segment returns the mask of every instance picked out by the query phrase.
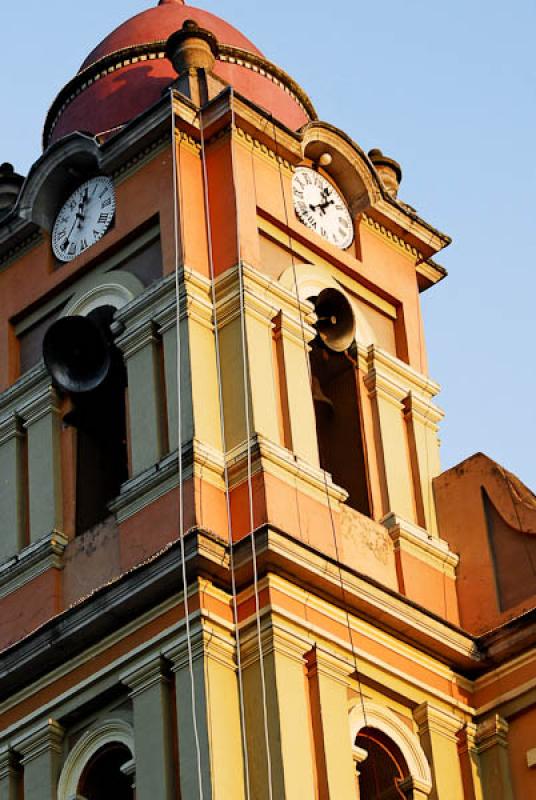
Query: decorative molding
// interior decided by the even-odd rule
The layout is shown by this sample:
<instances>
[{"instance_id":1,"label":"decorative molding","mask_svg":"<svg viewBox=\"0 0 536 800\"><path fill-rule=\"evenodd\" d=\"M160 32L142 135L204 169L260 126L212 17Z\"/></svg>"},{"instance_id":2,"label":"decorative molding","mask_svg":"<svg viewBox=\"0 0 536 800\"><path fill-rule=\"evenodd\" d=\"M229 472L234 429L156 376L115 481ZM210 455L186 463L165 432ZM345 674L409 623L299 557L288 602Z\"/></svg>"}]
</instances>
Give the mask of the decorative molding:
<instances>
[{"instance_id":1,"label":"decorative molding","mask_svg":"<svg viewBox=\"0 0 536 800\"><path fill-rule=\"evenodd\" d=\"M0 272L8 268L10 264L19 259L44 241L44 237L41 231L35 231L14 246L9 249L4 253L0 255Z\"/></svg>"},{"instance_id":2,"label":"decorative molding","mask_svg":"<svg viewBox=\"0 0 536 800\"><path fill-rule=\"evenodd\" d=\"M48 719L45 724L40 725L30 732L24 735L13 743L13 747L17 752L21 754L21 764L24 766L36 758L46 753L54 753L58 755L62 754L62 749L64 734L64 730L60 724L52 719Z\"/></svg>"},{"instance_id":3,"label":"decorative molding","mask_svg":"<svg viewBox=\"0 0 536 800\"><path fill-rule=\"evenodd\" d=\"M165 675L166 667L165 663L159 654L156 658L153 654L142 663L138 664L127 672L120 675L120 681L124 684L131 690L129 696L133 698L156 686L169 683L169 678Z\"/></svg>"},{"instance_id":4,"label":"decorative molding","mask_svg":"<svg viewBox=\"0 0 536 800\"><path fill-rule=\"evenodd\" d=\"M24 439L25 434L23 422L20 416L16 412L12 412L0 419L0 447L14 439Z\"/></svg>"},{"instance_id":5,"label":"decorative molding","mask_svg":"<svg viewBox=\"0 0 536 800\"><path fill-rule=\"evenodd\" d=\"M367 727L377 728L390 738L399 748L406 762L411 777L419 782L424 787L426 792L430 792L432 785L432 775L429 763L417 737L399 717L385 707L360 697L353 700L349 714L350 736L352 747L354 747L357 736L362 728Z\"/></svg>"},{"instance_id":6,"label":"decorative molding","mask_svg":"<svg viewBox=\"0 0 536 800\"><path fill-rule=\"evenodd\" d=\"M8 747L0 750L0 782L14 777L18 777L21 773L21 766L19 758L13 749Z\"/></svg>"},{"instance_id":7,"label":"decorative molding","mask_svg":"<svg viewBox=\"0 0 536 800\"><path fill-rule=\"evenodd\" d=\"M34 543L25 548L0 566L0 599L12 593L50 569L63 569L63 555L69 540L61 533L56 530Z\"/></svg>"},{"instance_id":8,"label":"decorative molding","mask_svg":"<svg viewBox=\"0 0 536 800\"><path fill-rule=\"evenodd\" d=\"M380 236L417 260L423 260L424 256L412 245L391 231L382 224L368 215L367 213L363 213L361 217L364 223Z\"/></svg>"},{"instance_id":9,"label":"decorative molding","mask_svg":"<svg viewBox=\"0 0 536 800\"><path fill-rule=\"evenodd\" d=\"M277 153L267 145L252 135L247 131L239 127L235 129L238 138L244 140L255 151L257 150L263 156L281 166L291 173L294 172L295 166L286 159Z\"/></svg>"},{"instance_id":10,"label":"decorative molding","mask_svg":"<svg viewBox=\"0 0 536 800\"><path fill-rule=\"evenodd\" d=\"M108 505L120 523L132 516L179 485L178 464L178 451L174 450L158 462L126 482L122 485L120 494ZM213 484L218 488L225 489L223 455L218 451L205 444L195 440L183 443L182 449L183 469L182 476L184 481L189 480L194 474Z\"/></svg>"},{"instance_id":11,"label":"decorative molding","mask_svg":"<svg viewBox=\"0 0 536 800\"><path fill-rule=\"evenodd\" d=\"M131 726L121 719L110 719L83 734L70 751L66 759L59 779L57 796L59 800L72 800L77 797L78 787L84 769L94 755L106 745L120 743L127 748L135 760L134 733Z\"/></svg>"},{"instance_id":12,"label":"decorative molding","mask_svg":"<svg viewBox=\"0 0 536 800\"><path fill-rule=\"evenodd\" d=\"M459 562L459 556L451 551L446 541L430 534L424 529L415 524L400 517L392 511L380 521L388 530L396 551L403 551L422 560L450 577L455 579L455 570Z\"/></svg>"},{"instance_id":13,"label":"decorative molding","mask_svg":"<svg viewBox=\"0 0 536 800\"><path fill-rule=\"evenodd\" d=\"M21 409L30 405L34 399L48 390L51 386L50 377L42 361L22 376L13 384L0 394L0 424L2 424L5 418L11 414L17 413L22 417Z\"/></svg>"},{"instance_id":14,"label":"decorative molding","mask_svg":"<svg viewBox=\"0 0 536 800\"><path fill-rule=\"evenodd\" d=\"M508 748L508 736L509 726L506 720L498 714L493 715L477 724L475 740L477 747L477 752L480 754L491 748L498 746Z\"/></svg>"},{"instance_id":15,"label":"decorative molding","mask_svg":"<svg viewBox=\"0 0 536 800\"><path fill-rule=\"evenodd\" d=\"M421 735L428 733L440 735L452 741L457 743L457 736L464 725L464 721L446 710L436 707L428 702L424 702L414 710L414 719L419 727L419 731Z\"/></svg>"},{"instance_id":16,"label":"decorative molding","mask_svg":"<svg viewBox=\"0 0 536 800\"><path fill-rule=\"evenodd\" d=\"M350 665L343 659L339 658L331 652L317 645L313 649L307 653L306 657L308 668L308 674L311 676L317 674L325 676L342 684L346 687L352 687L351 675L355 672L355 667Z\"/></svg>"},{"instance_id":17,"label":"decorative molding","mask_svg":"<svg viewBox=\"0 0 536 800\"><path fill-rule=\"evenodd\" d=\"M75 294L67 304L61 313L61 317L77 315L85 316L98 307L105 305L109 305L119 309L127 304L144 291L143 283L135 276L125 271L117 270L96 276L89 282L85 282L83 288Z\"/></svg>"},{"instance_id":18,"label":"decorative molding","mask_svg":"<svg viewBox=\"0 0 536 800\"><path fill-rule=\"evenodd\" d=\"M207 621L200 618L199 612L190 615L194 618L190 631L190 650L186 633L174 643L163 647L162 651L164 656L171 664L171 671L175 673L187 668L191 657L193 662L207 658L216 661L226 668L236 671L235 643L234 638L230 636L226 637L222 635L221 631Z\"/></svg>"},{"instance_id":19,"label":"decorative molding","mask_svg":"<svg viewBox=\"0 0 536 800\"><path fill-rule=\"evenodd\" d=\"M42 389L40 393L35 395L24 405L20 408L18 412L24 421L24 427L27 429L32 425L51 414L59 414L60 410L60 404L59 397L54 386L51 384Z\"/></svg>"},{"instance_id":20,"label":"decorative molding","mask_svg":"<svg viewBox=\"0 0 536 800\"><path fill-rule=\"evenodd\" d=\"M262 625L260 636L261 640L262 654L264 661L270 654L281 655L300 665L302 669L306 667L309 646L306 640L300 640L297 635L287 632L284 627L275 625L273 620L266 620ZM241 664L243 669L259 662L261 651L259 644L258 628L254 624L250 629L241 633Z\"/></svg>"},{"instance_id":21,"label":"decorative molding","mask_svg":"<svg viewBox=\"0 0 536 800\"><path fill-rule=\"evenodd\" d=\"M292 476L292 486L296 489L296 485L323 504L332 503L335 512L339 504L348 498L347 491L333 482L330 474L295 455L293 452L259 434L254 434L249 443L245 440L227 453L229 485L231 489L244 482L247 477L249 464L252 476L261 472L266 472L284 480Z\"/></svg>"}]
</instances>

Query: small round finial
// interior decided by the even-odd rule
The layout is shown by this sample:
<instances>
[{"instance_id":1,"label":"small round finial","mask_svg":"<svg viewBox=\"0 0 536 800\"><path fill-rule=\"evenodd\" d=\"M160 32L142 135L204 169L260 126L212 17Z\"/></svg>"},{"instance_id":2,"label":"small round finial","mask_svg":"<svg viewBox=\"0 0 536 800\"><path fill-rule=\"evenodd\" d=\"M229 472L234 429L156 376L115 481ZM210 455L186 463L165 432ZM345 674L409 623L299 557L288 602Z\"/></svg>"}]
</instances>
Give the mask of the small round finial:
<instances>
[{"instance_id":1,"label":"small round finial","mask_svg":"<svg viewBox=\"0 0 536 800\"><path fill-rule=\"evenodd\" d=\"M218 50L218 42L215 36L207 30L201 28L193 19L187 19L179 30L172 34L166 42L166 56L172 63L178 75L190 69L204 69L210 73L213 69Z\"/></svg>"},{"instance_id":2,"label":"small round finial","mask_svg":"<svg viewBox=\"0 0 536 800\"><path fill-rule=\"evenodd\" d=\"M332 165L331 164L333 160L332 156L330 153L324 152L320 157L318 161L319 165L323 167L328 167L326 166Z\"/></svg>"},{"instance_id":3,"label":"small round finial","mask_svg":"<svg viewBox=\"0 0 536 800\"><path fill-rule=\"evenodd\" d=\"M375 167L379 175L384 186L389 193L395 197L397 196L400 183L402 179L402 170L400 164L392 158L385 156L379 148L375 148L370 150L368 154L369 158Z\"/></svg>"},{"instance_id":4,"label":"small round finial","mask_svg":"<svg viewBox=\"0 0 536 800\"><path fill-rule=\"evenodd\" d=\"M5 216L12 208L16 202L25 178L16 173L12 163L5 162L0 165L0 217Z\"/></svg>"}]
</instances>

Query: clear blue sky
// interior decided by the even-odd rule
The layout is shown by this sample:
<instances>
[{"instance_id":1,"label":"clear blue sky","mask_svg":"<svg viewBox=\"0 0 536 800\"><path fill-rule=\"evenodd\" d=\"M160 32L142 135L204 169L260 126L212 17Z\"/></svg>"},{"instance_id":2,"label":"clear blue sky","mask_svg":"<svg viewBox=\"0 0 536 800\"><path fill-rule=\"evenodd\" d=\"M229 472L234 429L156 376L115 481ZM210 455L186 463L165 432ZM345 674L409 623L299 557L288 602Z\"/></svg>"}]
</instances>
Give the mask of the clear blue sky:
<instances>
[{"instance_id":1,"label":"clear blue sky","mask_svg":"<svg viewBox=\"0 0 536 800\"><path fill-rule=\"evenodd\" d=\"M236 24L271 59L288 71L310 94L321 118L342 128L366 150L377 146L400 161L405 173L400 195L432 223L452 236L455 242L440 257L450 276L423 296L431 376L444 386L439 401L447 415L442 427L442 462L445 469L480 449L516 473L536 490L536 435L534 337L536 278L536 153L536 61L534 51L536 4L531 0L508 4L494 0L449 0L385 0L381 3L268 0L264 3L239 0L206 0L198 4ZM94 0L87 2L28 0L21 4L6 0L0 11L1 46L0 51L0 161L11 161L23 173L40 153L40 136L45 114L57 91L74 73L92 47L124 19L155 4L157 0Z\"/></svg>"}]
</instances>

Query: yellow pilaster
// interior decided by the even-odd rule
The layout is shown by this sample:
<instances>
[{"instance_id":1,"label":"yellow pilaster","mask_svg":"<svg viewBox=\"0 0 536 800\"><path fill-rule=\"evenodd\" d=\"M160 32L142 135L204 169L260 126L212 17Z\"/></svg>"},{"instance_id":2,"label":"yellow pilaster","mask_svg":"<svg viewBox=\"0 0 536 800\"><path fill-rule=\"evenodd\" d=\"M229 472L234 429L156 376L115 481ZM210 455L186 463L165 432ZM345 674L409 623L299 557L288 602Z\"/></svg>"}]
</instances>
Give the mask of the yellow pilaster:
<instances>
[{"instance_id":1,"label":"yellow pilaster","mask_svg":"<svg viewBox=\"0 0 536 800\"><path fill-rule=\"evenodd\" d=\"M304 648L297 640L283 632L269 628L262 636L266 691L266 709L273 793L273 798L289 800L317 800L309 700L306 681ZM256 800L264 800L269 797L268 790L269 771L267 761L264 731L264 710L262 694L259 655L256 633L253 629L243 641L242 648L246 710L246 723L252 795Z\"/></svg>"},{"instance_id":2,"label":"yellow pilaster","mask_svg":"<svg viewBox=\"0 0 536 800\"><path fill-rule=\"evenodd\" d=\"M200 797L198 757L200 761L201 780L204 800L244 800L244 782L239 700L233 642L219 632L205 626L192 633L193 680L195 688L195 710L199 747L198 751L193 730L192 691L192 677L185 638L164 654L172 663L172 669L175 674L178 732L181 797L187 799Z\"/></svg>"},{"instance_id":3,"label":"yellow pilaster","mask_svg":"<svg viewBox=\"0 0 536 800\"><path fill-rule=\"evenodd\" d=\"M482 783L482 778L480 772L480 764L476 740L477 730L477 726L469 722L460 733L459 738L459 751L464 777L465 800L486 800L483 794Z\"/></svg>"},{"instance_id":4,"label":"yellow pilaster","mask_svg":"<svg viewBox=\"0 0 536 800\"><path fill-rule=\"evenodd\" d=\"M276 318L276 334L279 338L283 358L284 384L287 403L290 433L290 448L298 456L315 466L319 467L319 459L314 406L311 392L306 390L310 383L310 372L308 362L308 343L316 335L316 331L304 322L282 311Z\"/></svg>"},{"instance_id":5,"label":"yellow pilaster","mask_svg":"<svg viewBox=\"0 0 536 800\"><path fill-rule=\"evenodd\" d=\"M408 442L403 417L403 401L406 395L404 389L391 382L386 375L381 373L373 357L365 380L373 406L375 419L377 452L379 453L383 474L380 478L384 484L384 513L394 512L402 517L415 522L415 509L409 457Z\"/></svg>"},{"instance_id":6,"label":"yellow pilaster","mask_svg":"<svg viewBox=\"0 0 536 800\"><path fill-rule=\"evenodd\" d=\"M444 414L429 402L422 399L414 391L410 391L405 401L404 408L407 427L417 509L418 523L434 536L438 536L437 520L432 485L432 481L440 472L439 444L438 435L438 424Z\"/></svg>"},{"instance_id":7,"label":"yellow pilaster","mask_svg":"<svg viewBox=\"0 0 536 800\"><path fill-rule=\"evenodd\" d=\"M308 654L307 659L317 766L320 800L355 800L356 775L350 737L349 732L348 697L348 670L345 664L324 651L316 648Z\"/></svg>"},{"instance_id":8,"label":"yellow pilaster","mask_svg":"<svg viewBox=\"0 0 536 800\"><path fill-rule=\"evenodd\" d=\"M418 725L421 743L432 769L433 777L433 785L429 800L464 800L463 788L458 748L457 734L463 725L462 721L449 712L425 702L414 711L414 718Z\"/></svg>"}]
</instances>

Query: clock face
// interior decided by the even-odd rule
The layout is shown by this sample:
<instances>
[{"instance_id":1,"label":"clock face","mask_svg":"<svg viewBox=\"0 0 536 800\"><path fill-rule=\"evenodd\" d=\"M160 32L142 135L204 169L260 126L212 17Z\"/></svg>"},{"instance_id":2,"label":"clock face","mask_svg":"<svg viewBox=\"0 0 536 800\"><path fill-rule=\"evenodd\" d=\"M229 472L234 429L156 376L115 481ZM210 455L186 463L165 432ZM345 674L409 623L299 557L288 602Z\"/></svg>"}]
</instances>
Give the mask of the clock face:
<instances>
[{"instance_id":1,"label":"clock face","mask_svg":"<svg viewBox=\"0 0 536 800\"><path fill-rule=\"evenodd\" d=\"M88 180L75 190L63 206L58 215L52 231L52 248L56 257L63 262L71 261L101 239L112 223L115 211L115 194L112 180L107 177L100 176Z\"/></svg>"},{"instance_id":2,"label":"clock face","mask_svg":"<svg viewBox=\"0 0 536 800\"><path fill-rule=\"evenodd\" d=\"M329 181L313 169L299 166L294 173L292 185L294 206L296 213L301 222L324 238L328 242L337 246L342 249L349 247L353 240L354 235L352 219L344 200Z\"/></svg>"}]
</instances>

